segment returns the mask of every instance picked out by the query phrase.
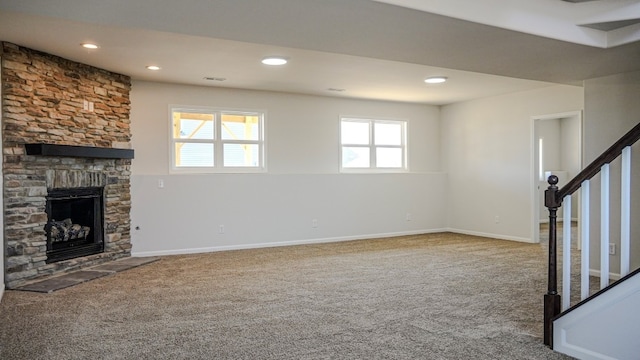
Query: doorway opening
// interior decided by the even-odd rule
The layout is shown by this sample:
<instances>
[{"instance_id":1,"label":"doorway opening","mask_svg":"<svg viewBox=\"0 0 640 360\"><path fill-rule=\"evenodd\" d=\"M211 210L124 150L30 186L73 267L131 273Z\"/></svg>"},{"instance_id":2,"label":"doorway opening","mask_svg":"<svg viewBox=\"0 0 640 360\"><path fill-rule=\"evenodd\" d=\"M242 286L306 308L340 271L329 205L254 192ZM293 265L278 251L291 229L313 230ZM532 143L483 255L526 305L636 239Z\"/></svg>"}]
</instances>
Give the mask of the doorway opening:
<instances>
[{"instance_id":1,"label":"doorway opening","mask_svg":"<svg viewBox=\"0 0 640 360\"><path fill-rule=\"evenodd\" d=\"M583 124L581 111L544 115L532 117L532 147L531 151L532 157L531 175L532 231L532 239L536 242L540 242L541 236L541 226L549 221L547 209L544 205L544 192L549 186L547 179L552 174L558 176L559 180L558 187L562 187L582 169L583 150L582 133ZM571 221L576 225L579 221L579 194L574 194L572 198ZM562 221L562 208L558 208L558 221ZM546 238L543 233L542 238Z\"/></svg>"}]
</instances>

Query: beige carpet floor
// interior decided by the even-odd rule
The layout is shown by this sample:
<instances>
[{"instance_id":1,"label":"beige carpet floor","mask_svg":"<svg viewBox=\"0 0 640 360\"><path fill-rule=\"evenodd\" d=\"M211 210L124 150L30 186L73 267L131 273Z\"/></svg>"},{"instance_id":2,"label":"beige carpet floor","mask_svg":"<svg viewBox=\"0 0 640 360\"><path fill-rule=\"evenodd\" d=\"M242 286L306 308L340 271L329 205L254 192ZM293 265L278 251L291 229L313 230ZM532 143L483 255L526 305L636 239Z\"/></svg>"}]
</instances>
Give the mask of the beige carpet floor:
<instances>
[{"instance_id":1,"label":"beige carpet floor","mask_svg":"<svg viewBox=\"0 0 640 360\"><path fill-rule=\"evenodd\" d=\"M0 359L568 359L543 346L542 337L543 296L546 290L546 256L542 246L445 233L336 243L162 257L159 261L48 294L7 290L0 306Z\"/></svg>"}]
</instances>

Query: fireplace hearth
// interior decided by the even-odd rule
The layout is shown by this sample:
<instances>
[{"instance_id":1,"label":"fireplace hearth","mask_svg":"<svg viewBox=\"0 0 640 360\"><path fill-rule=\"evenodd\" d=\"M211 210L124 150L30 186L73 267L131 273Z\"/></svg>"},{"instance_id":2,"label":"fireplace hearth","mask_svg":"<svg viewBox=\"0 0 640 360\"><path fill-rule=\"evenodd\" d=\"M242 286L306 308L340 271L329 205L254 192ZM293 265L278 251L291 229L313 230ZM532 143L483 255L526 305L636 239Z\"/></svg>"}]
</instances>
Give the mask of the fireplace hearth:
<instances>
[{"instance_id":1,"label":"fireplace hearth","mask_svg":"<svg viewBox=\"0 0 640 360\"><path fill-rule=\"evenodd\" d=\"M47 197L46 210L48 221L45 227L47 238L47 263L51 263L74 258L100 253L104 251L104 239L103 230L104 218L103 214L104 204L103 195L104 187L88 187L86 188L56 189L49 189Z\"/></svg>"}]
</instances>

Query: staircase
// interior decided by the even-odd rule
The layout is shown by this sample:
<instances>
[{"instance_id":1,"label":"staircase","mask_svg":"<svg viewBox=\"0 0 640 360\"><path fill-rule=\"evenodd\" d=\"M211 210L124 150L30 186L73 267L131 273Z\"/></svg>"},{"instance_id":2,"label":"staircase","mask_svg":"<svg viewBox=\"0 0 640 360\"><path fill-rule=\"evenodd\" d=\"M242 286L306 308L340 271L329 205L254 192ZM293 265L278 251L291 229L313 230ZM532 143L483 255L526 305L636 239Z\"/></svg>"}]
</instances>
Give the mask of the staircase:
<instances>
[{"instance_id":1,"label":"staircase","mask_svg":"<svg viewBox=\"0 0 640 360\"><path fill-rule=\"evenodd\" d=\"M559 190L557 176L551 175L548 180L550 186L545 192L545 205L549 211L549 245L548 290L544 298L544 343L555 350L582 359L640 359L640 341L637 337L640 332L640 291L640 270L630 271L631 195L631 148L640 138L640 123L622 137L563 187ZM564 225L571 222L571 194L580 193L580 253L579 289L571 283L571 226L563 226L562 247L562 293L558 294L557 267L558 247L557 224L557 210L562 204ZM610 233L611 217L610 164L620 158L621 173L619 221L620 231L620 279L610 284ZM591 191L591 181L598 174L600 179L600 237L590 237ZM600 275L599 291L590 294L590 273L595 273L590 265L590 244L594 241L600 241L600 271L594 271ZM576 304L571 304L572 289L580 294L580 301Z\"/></svg>"}]
</instances>

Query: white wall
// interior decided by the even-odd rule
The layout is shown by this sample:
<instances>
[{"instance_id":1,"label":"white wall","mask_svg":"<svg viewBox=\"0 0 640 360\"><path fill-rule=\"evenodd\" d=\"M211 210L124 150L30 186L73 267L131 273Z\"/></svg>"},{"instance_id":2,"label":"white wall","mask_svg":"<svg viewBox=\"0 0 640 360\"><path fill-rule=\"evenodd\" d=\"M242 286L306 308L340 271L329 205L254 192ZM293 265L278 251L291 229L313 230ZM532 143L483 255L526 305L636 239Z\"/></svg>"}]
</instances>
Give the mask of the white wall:
<instances>
[{"instance_id":1,"label":"white wall","mask_svg":"<svg viewBox=\"0 0 640 360\"><path fill-rule=\"evenodd\" d=\"M561 160L562 156L561 151L562 147L561 128L560 119L547 119L545 120L539 120L537 128L538 136L543 138L544 143L543 160L544 171L563 170Z\"/></svg>"},{"instance_id":2,"label":"white wall","mask_svg":"<svg viewBox=\"0 0 640 360\"><path fill-rule=\"evenodd\" d=\"M446 227L445 197L448 186L440 165L440 131L439 108L434 106L368 101L218 88L175 85L135 81L132 87L131 97L132 143L135 153L132 169L132 254L137 255L183 253L286 244L353 239L378 236L420 233L440 230ZM169 104L255 109L266 110L267 162L268 172L263 174L230 174L184 175L169 174ZM348 115L404 119L408 121L409 164L411 172L403 174L339 174L339 115ZM161 178L164 182L164 189L156 186ZM318 227L312 227L312 219L317 219ZM224 225L224 234L219 233L220 225ZM406 213L411 213L411 221L406 220Z\"/></svg>"},{"instance_id":3,"label":"white wall","mask_svg":"<svg viewBox=\"0 0 640 360\"><path fill-rule=\"evenodd\" d=\"M585 165L592 161L623 135L640 121L640 72L634 72L609 76L585 81L585 112L584 127ZM632 225L631 234L631 270L640 267L640 201L640 194L638 185L635 179L640 179L640 143L636 143L632 152L632 176L631 221ZM600 271L600 178L598 174L593 179L591 185L591 228L590 267L596 274ZM619 219L620 213L620 163L618 159L611 164L610 191L611 198L610 205L611 211L610 240L619 249L620 224L612 219ZM619 251L616 255L609 257L611 273L619 273L620 269Z\"/></svg>"},{"instance_id":4,"label":"white wall","mask_svg":"<svg viewBox=\"0 0 640 360\"><path fill-rule=\"evenodd\" d=\"M560 121L562 142L561 143L561 167L568 172L568 180L573 178L582 170L582 116L574 116L572 117L562 118ZM572 196L572 204L571 213L572 219L578 219L579 199L579 194L577 193Z\"/></svg>"},{"instance_id":5,"label":"white wall","mask_svg":"<svg viewBox=\"0 0 640 360\"><path fill-rule=\"evenodd\" d=\"M536 90L508 94L444 106L441 110L442 141L444 170L448 173L450 196L448 200L448 227L454 231L522 241L533 242L532 211L533 166L532 141L533 137L532 116L581 110L583 106L583 91L581 87L559 85Z\"/></svg>"},{"instance_id":6,"label":"white wall","mask_svg":"<svg viewBox=\"0 0 640 360\"><path fill-rule=\"evenodd\" d=\"M582 119L579 115L573 117L563 118L560 120L561 144L561 167L568 172L569 179L576 176L582 168Z\"/></svg>"}]
</instances>

